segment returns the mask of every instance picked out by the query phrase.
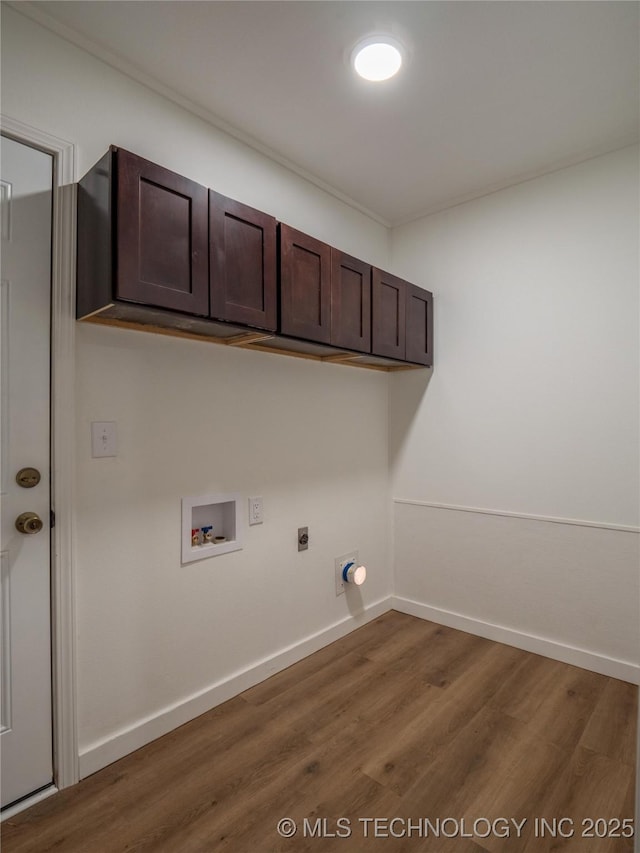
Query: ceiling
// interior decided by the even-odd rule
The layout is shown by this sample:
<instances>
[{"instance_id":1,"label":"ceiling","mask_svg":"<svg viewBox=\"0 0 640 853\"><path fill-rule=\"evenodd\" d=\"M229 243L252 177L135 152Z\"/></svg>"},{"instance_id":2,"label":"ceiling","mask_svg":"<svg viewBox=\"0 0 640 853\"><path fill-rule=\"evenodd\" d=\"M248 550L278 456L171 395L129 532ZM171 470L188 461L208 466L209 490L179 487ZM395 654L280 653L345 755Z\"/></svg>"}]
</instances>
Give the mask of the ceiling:
<instances>
[{"instance_id":1,"label":"ceiling","mask_svg":"<svg viewBox=\"0 0 640 853\"><path fill-rule=\"evenodd\" d=\"M199 113L387 224L397 224L637 141L639 120L639 4L635 2L487 2L483 0L432 2L371 2L367 0L223 2L111 2L61 1L17 4L62 34L181 102L188 101ZM372 32L391 32L406 46L408 57L399 75L386 83L371 84L355 78L348 61L353 43Z\"/></svg>"}]
</instances>

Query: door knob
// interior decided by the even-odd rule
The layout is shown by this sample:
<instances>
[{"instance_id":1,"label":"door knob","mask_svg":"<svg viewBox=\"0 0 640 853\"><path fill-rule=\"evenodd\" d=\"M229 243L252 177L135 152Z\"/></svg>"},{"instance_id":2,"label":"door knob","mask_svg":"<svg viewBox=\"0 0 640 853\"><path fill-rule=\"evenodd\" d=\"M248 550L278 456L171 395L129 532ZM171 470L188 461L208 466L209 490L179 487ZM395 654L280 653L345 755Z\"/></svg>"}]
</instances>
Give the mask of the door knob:
<instances>
[{"instance_id":1,"label":"door knob","mask_svg":"<svg viewBox=\"0 0 640 853\"><path fill-rule=\"evenodd\" d=\"M42 520L35 512L27 511L18 516L15 522L15 526L18 531L24 534L32 534L40 532L43 528L43 524Z\"/></svg>"}]
</instances>

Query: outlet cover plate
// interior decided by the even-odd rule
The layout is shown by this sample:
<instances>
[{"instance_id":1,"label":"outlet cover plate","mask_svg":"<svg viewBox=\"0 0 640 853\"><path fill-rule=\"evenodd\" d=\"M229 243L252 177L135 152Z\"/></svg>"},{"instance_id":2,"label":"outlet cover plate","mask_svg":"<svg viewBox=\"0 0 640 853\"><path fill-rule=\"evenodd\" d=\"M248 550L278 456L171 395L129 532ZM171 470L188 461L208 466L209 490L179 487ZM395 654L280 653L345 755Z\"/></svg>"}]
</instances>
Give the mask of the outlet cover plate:
<instances>
[{"instance_id":1,"label":"outlet cover plate","mask_svg":"<svg viewBox=\"0 0 640 853\"><path fill-rule=\"evenodd\" d=\"M264 519L263 516L263 498L261 497L249 497L249 525L253 525L262 524Z\"/></svg>"},{"instance_id":2,"label":"outlet cover plate","mask_svg":"<svg viewBox=\"0 0 640 853\"><path fill-rule=\"evenodd\" d=\"M344 567L347 563L352 562L359 563L358 551L356 550L335 558L335 573L336 595L337 597L345 593L345 583L342 576Z\"/></svg>"}]
</instances>

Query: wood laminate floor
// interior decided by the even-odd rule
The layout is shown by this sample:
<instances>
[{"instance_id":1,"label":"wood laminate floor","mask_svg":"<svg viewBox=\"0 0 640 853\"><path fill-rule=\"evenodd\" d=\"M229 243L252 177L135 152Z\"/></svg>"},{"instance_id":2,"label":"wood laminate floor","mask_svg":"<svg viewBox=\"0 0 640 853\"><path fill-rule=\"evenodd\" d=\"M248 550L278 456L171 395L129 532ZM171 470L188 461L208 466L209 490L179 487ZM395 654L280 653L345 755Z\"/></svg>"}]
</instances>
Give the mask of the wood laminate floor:
<instances>
[{"instance_id":1,"label":"wood laminate floor","mask_svg":"<svg viewBox=\"0 0 640 853\"><path fill-rule=\"evenodd\" d=\"M633 819L637 688L629 684L393 611L189 723L2 824L3 853L119 853L123 851L159 851L163 853L339 853L425 851L436 853L627 853L634 848L623 820ZM277 833L277 824L286 817L295 823L295 836L286 839Z\"/></svg>"}]
</instances>

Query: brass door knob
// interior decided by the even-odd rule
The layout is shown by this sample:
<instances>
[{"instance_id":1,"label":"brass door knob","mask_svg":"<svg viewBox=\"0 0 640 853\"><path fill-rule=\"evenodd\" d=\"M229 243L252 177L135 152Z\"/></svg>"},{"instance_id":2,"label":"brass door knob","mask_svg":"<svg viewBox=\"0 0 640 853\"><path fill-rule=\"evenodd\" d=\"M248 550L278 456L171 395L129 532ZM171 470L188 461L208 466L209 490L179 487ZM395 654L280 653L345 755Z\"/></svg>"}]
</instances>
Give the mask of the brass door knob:
<instances>
[{"instance_id":1,"label":"brass door knob","mask_svg":"<svg viewBox=\"0 0 640 853\"><path fill-rule=\"evenodd\" d=\"M15 522L15 526L18 531L24 534L34 534L40 532L43 527L42 519L34 512L28 511L19 515Z\"/></svg>"}]
</instances>

